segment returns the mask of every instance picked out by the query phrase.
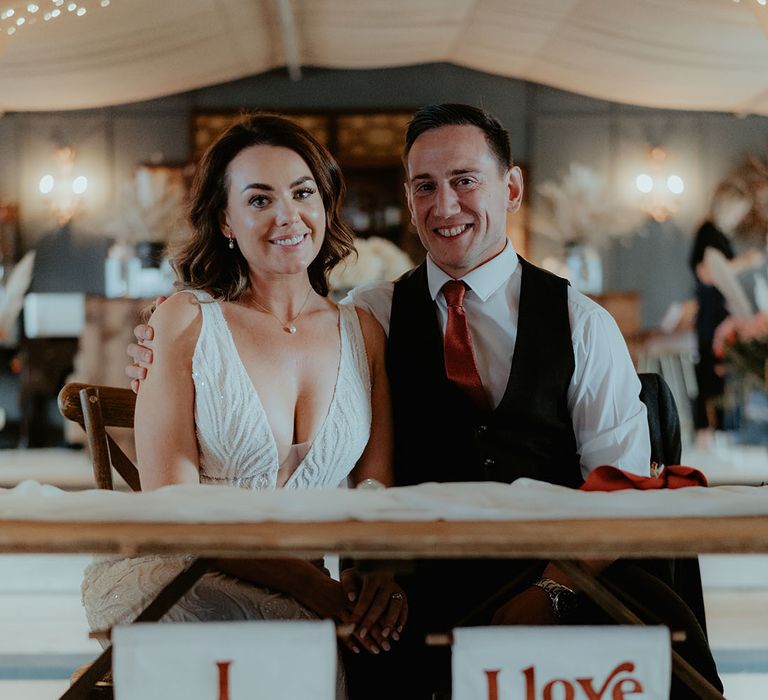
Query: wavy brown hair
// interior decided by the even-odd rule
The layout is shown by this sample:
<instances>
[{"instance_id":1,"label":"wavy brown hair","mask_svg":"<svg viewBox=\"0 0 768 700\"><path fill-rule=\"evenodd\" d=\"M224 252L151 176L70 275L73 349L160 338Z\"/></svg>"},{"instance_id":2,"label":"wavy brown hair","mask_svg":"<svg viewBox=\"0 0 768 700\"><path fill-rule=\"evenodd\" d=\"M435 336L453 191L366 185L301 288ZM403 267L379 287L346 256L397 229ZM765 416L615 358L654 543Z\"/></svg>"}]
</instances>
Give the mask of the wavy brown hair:
<instances>
[{"instance_id":1,"label":"wavy brown hair","mask_svg":"<svg viewBox=\"0 0 768 700\"><path fill-rule=\"evenodd\" d=\"M272 113L256 113L247 115L226 130L207 150L198 166L193 183L189 211L192 234L173 253L173 266L177 276L176 287L180 289L199 289L207 291L216 298L232 301L239 299L250 287L248 263L238 249L230 250L221 229L222 215L227 206L227 169L232 160L245 149L259 144L287 148L298 154L307 164L318 187L326 212L326 232L320 251L308 268L309 283L319 295L327 296L329 291L328 274L333 267L354 251L352 230L340 218L346 187L339 167L332 155L307 131L288 119Z\"/></svg>"}]
</instances>

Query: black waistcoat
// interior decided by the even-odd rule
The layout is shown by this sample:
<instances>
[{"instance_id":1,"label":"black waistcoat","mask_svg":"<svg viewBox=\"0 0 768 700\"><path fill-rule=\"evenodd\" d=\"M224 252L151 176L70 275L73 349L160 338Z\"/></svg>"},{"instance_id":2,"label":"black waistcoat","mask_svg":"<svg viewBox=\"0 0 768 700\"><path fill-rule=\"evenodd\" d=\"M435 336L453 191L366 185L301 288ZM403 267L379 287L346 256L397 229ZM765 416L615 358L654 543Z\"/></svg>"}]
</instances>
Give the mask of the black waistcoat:
<instances>
[{"instance_id":1,"label":"black waistcoat","mask_svg":"<svg viewBox=\"0 0 768 700\"><path fill-rule=\"evenodd\" d=\"M582 483L572 422L567 407L567 389L575 368L567 301L567 282L521 259L522 275L517 334L507 388L501 403L492 411L480 411L445 375L442 337L433 300L429 294L425 263L408 273L395 283L388 346L388 369L391 384L395 431L395 475L398 486L433 481L501 481L509 483L522 476L576 488Z\"/></svg>"}]
</instances>

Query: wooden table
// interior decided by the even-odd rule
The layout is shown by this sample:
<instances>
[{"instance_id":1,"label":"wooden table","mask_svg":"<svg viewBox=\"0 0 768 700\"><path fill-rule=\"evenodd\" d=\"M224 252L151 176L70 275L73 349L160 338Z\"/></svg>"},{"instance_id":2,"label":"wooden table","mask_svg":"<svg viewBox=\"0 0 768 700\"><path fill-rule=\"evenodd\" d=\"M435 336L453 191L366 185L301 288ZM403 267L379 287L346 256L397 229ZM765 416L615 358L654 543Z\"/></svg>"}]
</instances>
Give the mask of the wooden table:
<instances>
[{"instance_id":1,"label":"wooden table","mask_svg":"<svg viewBox=\"0 0 768 700\"><path fill-rule=\"evenodd\" d=\"M643 623L606 588L578 566L577 559L588 557L659 557L690 556L706 553L768 553L768 516L708 518L676 518L515 521L389 521L197 523L34 521L0 520L0 553L89 553L131 555L185 553L199 557L161 592L136 621L158 620L211 566L211 557L265 556L291 556L317 557L329 552L369 558L491 557L540 558L555 561L579 587L616 620L627 625ZM86 699L92 687L111 666L111 649L107 649L63 696L62 700ZM704 699L721 700L725 699L673 650L674 671Z\"/></svg>"},{"instance_id":2,"label":"wooden table","mask_svg":"<svg viewBox=\"0 0 768 700\"><path fill-rule=\"evenodd\" d=\"M200 556L320 556L328 552L369 558L494 557L554 559L612 556L635 557L666 557L724 553L768 553L768 516L732 517L656 518L519 521L391 521L192 523L49 521L0 520L0 553L82 553L134 555L184 553Z\"/></svg>"}]
</instances>

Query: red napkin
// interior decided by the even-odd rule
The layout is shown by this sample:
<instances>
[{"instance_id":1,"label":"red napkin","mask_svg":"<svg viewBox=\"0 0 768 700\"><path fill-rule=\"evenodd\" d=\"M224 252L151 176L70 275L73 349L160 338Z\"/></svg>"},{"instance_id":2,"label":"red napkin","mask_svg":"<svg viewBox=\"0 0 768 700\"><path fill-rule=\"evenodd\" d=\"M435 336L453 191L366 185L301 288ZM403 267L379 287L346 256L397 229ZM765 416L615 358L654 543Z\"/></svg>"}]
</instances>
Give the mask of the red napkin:
<instances>
[{"instance_id":1,"label":"red napkin","mask_svg":"<svg viewBox=\"0 0 768 700\"><path fill-rule=\"evenodd\" d=\"M709 486L704 474L695 468L679 465L673 466L666 466L658 477L647 477L627 472L612 466L600 466L591 471L580 490L591 491L612 491L626 489L647 490L665 488L674 489L692 486Z\"/></svg>"}]
</instances>

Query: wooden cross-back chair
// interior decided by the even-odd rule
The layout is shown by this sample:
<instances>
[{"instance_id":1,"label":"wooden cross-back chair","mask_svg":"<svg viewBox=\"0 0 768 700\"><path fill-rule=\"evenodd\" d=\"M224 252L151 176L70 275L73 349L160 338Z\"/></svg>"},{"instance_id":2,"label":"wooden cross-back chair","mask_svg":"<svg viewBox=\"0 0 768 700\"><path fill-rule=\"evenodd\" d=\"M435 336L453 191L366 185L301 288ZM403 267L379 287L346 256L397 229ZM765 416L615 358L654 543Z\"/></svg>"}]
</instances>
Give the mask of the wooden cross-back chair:
<instances>
[{"instance_id":1,"label":"wooden cross-back chair","mask_svg":"<svg viewBox=\"0 0 768 700\"><path fill-rule=\"evenodd\" d=\"M130 389L79 383L68 383L61 390L58 397L59 410L63 416L79 424L85 431L97 487L110 490L114 488L112 474L113 469L121 476L132 490L141 491L139 471L107 431L107 427L133 428L134 415L136 396Z\"/></svg>"},{"instance_id":2,"label":"wooden cross-back chair","mask_svg":"<svg viewBox=\"0 0 768 700\"><path fill-rule=\"evenodd\" d=\"M136 396L130 389L70 382L64 386L58 395L58 407L63 416L79 424L85 430L97 488L112 490L114 486L112 476L113 469L121 476L133 491L141 491L139 473L136 467L106 430L110 427L133 428ZM78 670L69 689L61 696L61 700L111 700L113 694L110 675L112 647L108 647L94 662ZM184 570L162 588L155 597L133 622L156 622L211 568L211 559L197 558Z\"/></svg>"}]
</instances>

